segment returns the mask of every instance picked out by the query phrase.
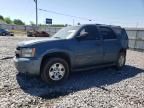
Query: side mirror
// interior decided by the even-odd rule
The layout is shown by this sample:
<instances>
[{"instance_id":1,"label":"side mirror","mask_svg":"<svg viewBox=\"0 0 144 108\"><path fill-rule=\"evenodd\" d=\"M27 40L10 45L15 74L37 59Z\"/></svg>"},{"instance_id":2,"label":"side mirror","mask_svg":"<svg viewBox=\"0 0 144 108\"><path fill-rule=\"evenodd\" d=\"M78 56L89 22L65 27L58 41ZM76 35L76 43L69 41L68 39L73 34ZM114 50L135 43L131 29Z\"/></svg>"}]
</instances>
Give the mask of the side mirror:
<instances>
[{"instance_id":1,"label":"side mirror","mask_svg":"<svg viewBox=\"0 0 144 108\"><path fill-rule=\"evenodd\" d=\"M78 39L83 39L88 36L88 33L86 32L81 33L79 36L75 37Z\"/></svg>"}]
</instances>

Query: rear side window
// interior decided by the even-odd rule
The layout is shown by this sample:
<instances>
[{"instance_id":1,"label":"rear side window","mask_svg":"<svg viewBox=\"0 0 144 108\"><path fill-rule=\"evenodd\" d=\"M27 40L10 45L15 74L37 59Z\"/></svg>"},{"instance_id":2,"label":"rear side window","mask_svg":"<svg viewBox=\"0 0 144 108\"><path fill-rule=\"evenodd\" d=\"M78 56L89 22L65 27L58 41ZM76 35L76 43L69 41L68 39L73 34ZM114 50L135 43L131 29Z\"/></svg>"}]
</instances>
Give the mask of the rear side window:
<instances>
[{"instance_id":1,"label":"rear side window","mask_svg":"<svg viewBox=\"0 0 144 108\"><path fill-rule=\"evenodd\" d=\"M110 28L106 27L100 27L99 29L100 33L102 36L104 40L115 39L116 39L116 35L115 34Z\"/></svg>"}]
</instances>

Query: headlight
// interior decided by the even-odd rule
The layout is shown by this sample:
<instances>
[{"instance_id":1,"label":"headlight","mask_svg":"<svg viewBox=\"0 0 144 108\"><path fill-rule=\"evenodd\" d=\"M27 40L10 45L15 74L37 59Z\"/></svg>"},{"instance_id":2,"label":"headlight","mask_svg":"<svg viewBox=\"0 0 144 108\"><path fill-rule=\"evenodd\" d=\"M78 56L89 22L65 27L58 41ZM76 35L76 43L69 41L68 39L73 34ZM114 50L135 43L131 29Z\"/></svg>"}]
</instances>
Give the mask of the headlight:
<instances>
[{"instance_id":1,"label":"headlight","mask_svg":"<svg viewBox=\"0 0 144 108\"><path fill-rule=\"evenodd\" d=\"M34 57L35 55L35 48L22 48L21 51L21 57Z\"/></svg>"}]
</instances>

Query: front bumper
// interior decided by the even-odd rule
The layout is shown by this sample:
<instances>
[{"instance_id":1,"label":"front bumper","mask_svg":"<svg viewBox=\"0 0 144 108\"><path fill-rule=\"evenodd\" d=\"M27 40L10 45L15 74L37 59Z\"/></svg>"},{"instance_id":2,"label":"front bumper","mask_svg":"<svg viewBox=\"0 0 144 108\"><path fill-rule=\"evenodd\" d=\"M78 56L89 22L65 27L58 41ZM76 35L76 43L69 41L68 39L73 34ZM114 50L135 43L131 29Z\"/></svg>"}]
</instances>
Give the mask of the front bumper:
<instances>
[{"instance_id":1,"label":"front bumper","mask_svg":"<svg viewBox=\"0 0 144 108\"><path fill-rule=\"evenodd\" d=\"M35 59L25 58L16 58L15 56L14 61L14 63L17 70L21 73L29 74L34 75L39 75L40 73L40 65L41 63L39 59Z\"/></svg>"}]
</instances>

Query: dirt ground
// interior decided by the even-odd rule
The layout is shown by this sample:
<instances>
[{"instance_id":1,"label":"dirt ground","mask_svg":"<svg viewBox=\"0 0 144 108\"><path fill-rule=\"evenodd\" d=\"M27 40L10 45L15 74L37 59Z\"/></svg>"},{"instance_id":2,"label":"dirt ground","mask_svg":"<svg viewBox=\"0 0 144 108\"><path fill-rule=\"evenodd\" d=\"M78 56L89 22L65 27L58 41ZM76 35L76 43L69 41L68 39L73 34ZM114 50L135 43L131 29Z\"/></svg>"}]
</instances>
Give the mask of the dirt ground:
<instances>
[{"instance_id":1,"label":"dirt ground","mask_svg":"<svg viewBox=\"0 0 144 108\"><path fill-rule=\"evenodd\" d=\"M28 38L18 36L20 37L0 37L0 108L144 108L144 52L140 52L128 50L127 57L126 66L122 70L118 71L112 68L97 69L85 72L72 73L67 81L63 84L52 87L50 87L46 84L38 77L27 76L19 73L15 68L12 57L14 57L14 53L15 49L17 43L21 41L34 39L36 38Z\"/></svg>"}]
</instances>

